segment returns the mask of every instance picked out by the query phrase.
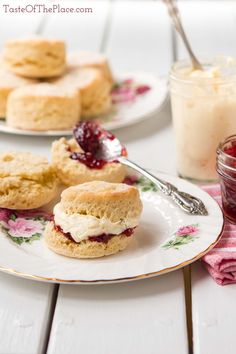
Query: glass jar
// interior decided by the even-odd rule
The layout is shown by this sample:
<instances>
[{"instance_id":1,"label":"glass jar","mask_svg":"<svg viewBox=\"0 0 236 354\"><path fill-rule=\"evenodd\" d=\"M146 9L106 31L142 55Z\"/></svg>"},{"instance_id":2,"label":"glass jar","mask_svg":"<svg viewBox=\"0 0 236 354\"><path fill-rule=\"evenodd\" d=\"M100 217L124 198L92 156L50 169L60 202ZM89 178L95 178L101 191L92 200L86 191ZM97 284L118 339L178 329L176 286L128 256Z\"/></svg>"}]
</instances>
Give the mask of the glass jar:
<instances>
[{"instance_id":1,"label":"glass jar","mask_svg":"<svg viewBox=\"0 0 236 354\"><path fill-rule=\"evenodd\" d=\"M219 143L228 136L236 133L236 65L235 60L230 61L229 58L220 58L204 63L204 71L197 70L193 70L189 61L181 61L174 64L170 73L170 90L173 121L176 140L177 160L178 173L182 177L198 181L210 182L216 180L218 176L215 169L216 157L216 150Z\"/></svg>"},{"instance_id":2,"label":"glass jar","mask_svg":"<svg viewBox=\"0 0 236 354\"><path fill-rule=\"evenodd\" d=\"M216 167L220 180L222 199L222 205L224 213L227 219L231 222L236 223L236 134L227 138L224 142L219 144L217 151L217 162Z\"/></svg>"}]
</instances>

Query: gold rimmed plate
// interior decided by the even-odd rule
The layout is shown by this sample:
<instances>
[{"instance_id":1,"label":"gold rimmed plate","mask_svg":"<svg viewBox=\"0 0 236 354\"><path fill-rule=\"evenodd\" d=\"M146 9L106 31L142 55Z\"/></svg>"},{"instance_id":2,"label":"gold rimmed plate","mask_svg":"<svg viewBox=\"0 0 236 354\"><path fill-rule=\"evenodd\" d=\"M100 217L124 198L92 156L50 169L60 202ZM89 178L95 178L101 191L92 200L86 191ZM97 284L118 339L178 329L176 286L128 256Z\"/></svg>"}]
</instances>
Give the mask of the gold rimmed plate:
<instances>
[{"instance_id":1,"label":"gold rimmed plate","mask_svg":"<svg viewBox=\"0 0 236 354\"><path fill-rule=\"evenodd\" d=\"M223 216L220 207L208 194L195 185L179 178L158 173L158 176L169 181L179 188L200 198L206 206L209 212L209 216L191 216L184 213L165 196L160 193L154 186L142 178L137 180L136 185L140 189L142 201L144 206L141 220L133 241L127 249L115 255L98 259L82 260L72 259L55 254L47 248L41 235L45 221L44 216L23 214L10 216L10 226L6 226L8 222L5 217L5 225L1 220L2 228L0 242L0 270L18 276L35 280L55 283L82 284L112 283L135 280L163 274L180 268L200 258L218 242L223 228ZM35 235L29 234L24 240L20 239L24 232L24 217L31 223L31 228ZM7 227L11 230L6 232Z\"/></svg>"}]
</instances>

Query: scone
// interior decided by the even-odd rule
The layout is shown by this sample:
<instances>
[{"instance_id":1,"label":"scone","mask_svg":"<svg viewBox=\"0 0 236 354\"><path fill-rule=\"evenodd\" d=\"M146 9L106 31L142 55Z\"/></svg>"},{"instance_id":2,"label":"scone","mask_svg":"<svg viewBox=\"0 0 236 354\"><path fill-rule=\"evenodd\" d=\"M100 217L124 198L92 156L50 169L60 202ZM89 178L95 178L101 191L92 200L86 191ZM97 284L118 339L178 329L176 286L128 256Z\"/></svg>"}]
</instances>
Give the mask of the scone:
<instances>
[{"instance_id":1,"label":"scone","mask_svg":"<svg viewBox=\"0 0 236 354\"><path fill-rule=\"evenodd\" d=\"M46 225L45 238L46 243L50 249L59 254L70 257L79 258L94 258L106 256L113 254L125 249L134 237L134 232L138 224L142 209L142 204L138 190L134 187L123 184L110 183L98 181L95 181L71 187L63 191L61 198L61 202L54 207L54 220Z\"/></svg>"},{"instance_id":2,"label":"scone","mask_svg":"<svg viewBox=\"0 0 236 354\"><path fill-rule=\"evenodd\" d=\"M11 92L15 89L23 86L32 84L38 82L35 80L20 77L2 68L0 68L0 118L5 118L6 116L6 110L8 97Z\"/></svg>"},{"instance_id":3,"label":"scone","mask_svg":"<svg viewBox=\"0 0 236 354\"><path fill-rule=\"evenodd\" d=\"M111 162L106 164L101 168L98 169L94 168L90 168L85 164L74 158L74 153L83 153L83 151L78 144L74 138L67 140L65 138L61 138L52 144L52 163L61 182L67 186L71 186L91 181L96 181L117 182L121 182L124 180L126 173L126 169L122 164L115 162Z\"/></svg>"},{"instance_id":4,"label":"scone","mask_svg":"<svg viewBox=\"0 0 236 354\"><path fill-rule=\"evenodd\" d=\"M73 52L68 54L67 59L67 63L68 67L73 69L80 68L89 67L98 69L109 82L113 83L114 81L111 70L109 65L108 60L103 54L95 52L81 51L79 52Z\"/></svg>"},{"instance_id":5,"label":"scone","mask_svg":"<svg viewBox=\"0 0 236 354\"><path fill-rule=\"evenodd\" d=\"M65 69L65 45L64 41L55 39L46 39L38 37L26 38L9 40L5 43L3 51L3 60L6 66L14 73L21 76L32 78L49 78L61 75Z\"/></svg>"},{"instance_id":6,"label":"scone","mask_svg":"<svg viewBox=\"0 0 236 354\"><path fill-rule=\"evenodd\" d=\"M111 83L105 79L103 75L99 70L92 68L84 68L82 69L78 69L70 70L62 77L52 81L53 83L62 87L70 87L76 89L80 92L81 96L81 115L83 119L88 119L93 118L101 114L107 113L111 107Z\"/></svg>"},{"instance_id":7,"label":"scone","mask_svg":"<svg viewBox=\"0 0 236 354\"><path fill-rule=\"evenodd\" d=\"M54 171L52 167L45 158L26 152L10 152L0 154L0 207L11 209L32 209L40 207L50 202L56 194L57 190L57 179Z\"/></svg>"},{"instance_id":8,"label":"scone","mask_svg":"<svg viewBox=\"0 0 236 354\"><path fill-rule=\"evenodd\" d=\"M68 88L62 88L52 84L42 83L23 87L14 90L9 96L7 106L7 124L12 127L28 130L44 131L47 130L57 130L70 129L80 120L80 99L79 94L76 90Z\"/></svg>"}]
</instances>

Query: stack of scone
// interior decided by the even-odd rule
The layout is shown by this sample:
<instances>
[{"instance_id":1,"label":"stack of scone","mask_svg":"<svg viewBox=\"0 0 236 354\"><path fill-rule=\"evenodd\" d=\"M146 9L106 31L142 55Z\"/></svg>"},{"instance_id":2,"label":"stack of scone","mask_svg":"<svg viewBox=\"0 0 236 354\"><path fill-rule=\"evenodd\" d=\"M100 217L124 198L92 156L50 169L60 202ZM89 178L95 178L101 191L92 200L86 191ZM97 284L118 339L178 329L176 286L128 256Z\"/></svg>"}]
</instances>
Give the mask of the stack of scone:
<instances>
[{"instance_id":1,"label":"stack of scone","mask_svg":"<svg viewBox=\"0 0 236 354\"><path fill-rule=\"evenodd\" d=\"M106 58L100 54L83 52L66 57L66 47L64 41L55 39L46 39L38 37L10 40L5 43L0 68L0 118L5 118L8 125L14 128L39 131L71 129L80 119L90 119L108 112L111 107L111 90L113 82L112 75Z\"/></svg>"},{"instance_id":2,"label":"stack of scone","mask_svg":"<svg viewBox=\"0 0 236 354\"><path fill-rule=\"evenodd\" d=\"M59 254L70 257L79 258L93 258L107 256L118 252L125 249L131 241L134 235L135 230L138 225L140 216L142 209L142 205L138 190L134 187L119 183L110 183L98 181L94 181L71 187L67 189L62 193L61 200L54 208L54 221L49 222L45 231L45 239L46 243L50 249Z\"/></svg>"}]
</instances>

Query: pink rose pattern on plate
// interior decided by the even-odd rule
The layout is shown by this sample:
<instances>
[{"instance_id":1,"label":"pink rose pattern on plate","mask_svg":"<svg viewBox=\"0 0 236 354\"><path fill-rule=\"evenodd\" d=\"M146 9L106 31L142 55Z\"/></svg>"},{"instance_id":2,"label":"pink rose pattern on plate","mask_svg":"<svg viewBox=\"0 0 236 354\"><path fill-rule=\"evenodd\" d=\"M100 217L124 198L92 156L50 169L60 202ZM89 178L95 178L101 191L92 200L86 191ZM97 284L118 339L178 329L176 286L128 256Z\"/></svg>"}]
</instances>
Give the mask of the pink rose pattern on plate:
<instances>
[{"instance_id":1,"label":"pink rose pattern on plate","mask_svg":"<svg viewBox=\"0 0 236 354\"><path fill-rule=\"evenodd\" d=\"M113 106L109 113L106 114L99 118L95 119L96 122L100 124L111 121L112 120L119 120L119 118L114 118L117 112L117 107L120 105L130 104L134 103L137 99L143 96L151 90L151 87L146 84L142 84L135 82L135 80L131 78L129 78L122 81L116 82L113 87L111 91L111 97L113 105Z\"/></svg>"},{"instance_id":2,"label":"pink rose pattern on plate","mask_svg":"<svg viewBox=\"0 0 236 354\"><path fill-rule=\"evenodd\" d=\"M38 210L21 211L11 210L0 208L0 227L4 234L8 237L14 242L20 245L23 243L31 243L32 241L40 239L44 230L47 221L51 220L51 214Z\"/></svg>"},{"instance_id":3,"label":"pink rose pattern on plate","mask_svg":"<svg viewBox=\"0 0 236 354\"><path fill-rule=\"evenodd\" d=\"M147 92L151 90L151 87L147 85L143 84L139 84L135 82L134 81L134 80L130 78L116 83L113 88L111 93L112 99L112 103L114 104L127 103L135 101L135 99L139 96L146 94Z\"/></svg>"},{"instance_id":4,"label":"pink rose pattern on plate","mask_svg":"<svg viewBox=\"0 0 236 354\"><path fill-rule=\"evenodd\" d=\"M180 246L182 246L191 242L192 242L198 238L197 236L196 236L199 231L199 229L198 224L194 224L190 225L180 227L177 231L176 231L171 239L162 245L163 248L168 249L173 248L178 250Z\"/></svg>"}]
</instances>

